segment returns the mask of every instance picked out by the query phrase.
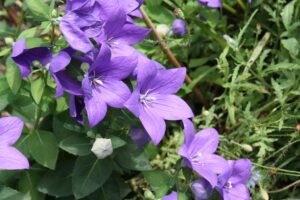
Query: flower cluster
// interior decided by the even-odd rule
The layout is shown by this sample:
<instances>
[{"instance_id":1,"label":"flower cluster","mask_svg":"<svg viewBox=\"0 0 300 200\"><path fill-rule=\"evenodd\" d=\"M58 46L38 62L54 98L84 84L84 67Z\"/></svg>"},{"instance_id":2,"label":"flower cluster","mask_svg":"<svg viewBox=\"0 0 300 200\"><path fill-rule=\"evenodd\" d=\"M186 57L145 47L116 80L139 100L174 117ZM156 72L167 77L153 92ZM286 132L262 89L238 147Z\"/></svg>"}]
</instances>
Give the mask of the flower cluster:
<instances>
[{"instance_id":1,"label":"flower cluster","mask_svg":"<svg viewBox=\"0 0 300 200\"><path fill-rule=\"evenodd\" d=\"M108 107L119 108L126 108L139 118L145 129L155 145L161 141L166 131L166 125L165 120L181 120L193 117L193 113L187 104L175 94L181 87L184 81L186 73L186 68L174 69L166 69L158 63L149 59L143 54L132 47L144 39L148 34L150 30L135 24L132 17L140 17L138 9L143 1L131 0L112 0L108 1L100 0L68 0L66 6L65 15L59 19L59 26L62 33L69 46L54 54L51 46L45 47L27 48L25 40L17 41L13 48L12 58L21 70L22 77L27 77L30 73L30 68L37 60L44 70L48 70L55 81L57 86L55 97L60 97L66 92L70 97L70 112L72 117L76 118L79 123L83 124L83 111L86 111L89 124L92 128L103 120L107 112ZM125 79L136 85L133 93L124 81ZM75 77L70 74L72 70L80 71L81 75ZM80 63L75 70L74 62Z\"/></svg>"},{"instance_id":2,"label":"flower cluster","mask_svg":"<svg viewBox=\"0 0 300 200\"><path fill-rule=\"evenodd\" d=\"M190 120L184 120L184 143L179 150L179 154L184 158L185 165L199 174L202 178L193 182L191 188L195 196L195 200L204 200L209 198L212 193L214 188L220 193L224 200L250 200L250 194L246 185L251 173L251 163L249 159L231 160L226 161L224 158L215 154L219 141L219 136L217 131L212 128L205 129L195 134L194 126ZM174 192L165 198L177 199L177 194Z\"/></svg>"},{"instance_id":3,"label":"flower cluster","mask_svg":"<svg viewBox=\"0 0 300 200\"><path fill-rule=\"evenodd\" d=\"M196 134L192 123L189 119L195 116L186 102L176 95L185 80L187 70L183 67L176 69L167 69L155 61L148 59L145 55L133 48L133 46L143 40L150 31L134 23L133 17L140 17L139 8L143 2L142 0L67 0L65 15L59 19L59 27L68 45L55 54L52 46L28 48L26 39L17 41L13 48L12 58L20 69L23 78L29 76L33 68L39 67L43 70L48 71L56 83L56 92L55 97L61 97L66 92L69 96L70 115L83 125L85 112L91 128L98 125L105 117L109 107L128 110L139 119L144 128L133 128L131 136L141 147L151 139L154 145L158 145L162 140L166 131L166 120L183 120L185 141L178 153L184 158L185 165L201 175L202 179L193 182L192 189L197 199L208 198L214 187L226 199L250 199L249 193L245 184L251 173L251 164L249 160L228 161L215 154L219 140L219 135L215 129L206 129ZM99 159L104 158L112 153L112 145L110 140L97 140L92 149ZM183 35L187 32L185 22L180 19L174 22L173 27L178 35ZM4 146L3 151L15 151L11 146L19 134L0 141L0 145ZM12 155L18 158L20 168L28 168L28 161L16 152ZM175 199L177 194L173 192L170 197L164 199ZM142 135L146 130L147 136ZM71 71L77 71L75 75ZM2 127L0 120L1 131Z\"/></svg>"}]
</instances>

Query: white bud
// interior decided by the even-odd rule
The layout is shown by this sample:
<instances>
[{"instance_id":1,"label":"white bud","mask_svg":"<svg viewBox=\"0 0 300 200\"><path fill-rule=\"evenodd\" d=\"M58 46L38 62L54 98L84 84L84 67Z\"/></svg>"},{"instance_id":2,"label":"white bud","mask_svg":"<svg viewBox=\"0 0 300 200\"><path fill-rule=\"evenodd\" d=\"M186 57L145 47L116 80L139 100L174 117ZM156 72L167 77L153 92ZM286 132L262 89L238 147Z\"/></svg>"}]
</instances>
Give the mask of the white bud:
<instances>
[{"instance_id":1,"label":"white bud","mask_svg":"<svg viewBox=\"0 0 300 200\"><path fill-rule=\"evenodd\" d=\"M103 159L107 157L113 153L113 150L112 143L111 139L99 138L98 137L95 141L91 150L97 157L99 159Z\"/></svg>"},{"instance_id":2,"label":"white bud","mask_svg":"<svg viewBox=\"0 0 300 200\"><path fill-rule=\"evenodd\" d=\"M253 150L252 146L248 144L243 144L241 145L244 151L248 152L252 152Z\"/></svg>"},{"instance_id":3,"label":"white bud","mask_svg":"<svg viewBox=\"0 0 300 200\"><path fill-rule=\"evenodd\" d=\"M260 193L261 195L263 200L269 200L269 196L266 190L262 189L261 188Z\"/></svg>"},{"instance_id":4,"label":"white bud","mask_svg":"<svg viewBox=\"0 0 300 200\"><path fill-rule=\"evenodd\" d=\"M170 32L170 30L169 26L168 26L165 24L159 24L158 26L157 24L156 30L160 36L164 37L165 36Z\"/></svg>"},{"instance_id":5,"label":"white bud","mask_svg":"<svg viewBox=\"0 0 300 200\"><path fill-rule=\"evenodd\" d=\"M206 110L204 111L203 112L204 117L205 116L209 116L210 112Z\"/></svg>"}]
</instances>

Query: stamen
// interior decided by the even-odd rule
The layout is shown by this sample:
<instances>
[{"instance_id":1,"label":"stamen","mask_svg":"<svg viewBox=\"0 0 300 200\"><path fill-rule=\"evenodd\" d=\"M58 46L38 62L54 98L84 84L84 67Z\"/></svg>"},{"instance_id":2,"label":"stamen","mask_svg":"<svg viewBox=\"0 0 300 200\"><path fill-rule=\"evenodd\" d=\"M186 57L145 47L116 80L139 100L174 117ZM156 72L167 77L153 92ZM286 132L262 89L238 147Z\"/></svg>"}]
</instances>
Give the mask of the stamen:
<instances>
[{"instance_id":1,"label":"stamen","mask_svg":"<svg viewBox=\"0 0 300 200\"><path fill-rule=\"evenodd\" d=\"M228 181L224 187L226 189L231 189L233 187L231 181Z\"/></svg>"},{"instance_id":2,"label":"stamen","mask_svg":"<svg viewBox=\"0 0 300 200\"><path fill-rule=\"evenodd\" d=\"M140 94L139 99L139 101L147 107L148 107L157 99L154 97L149 95L149 90L144 94Z\"/></svg>"}]
</instances>

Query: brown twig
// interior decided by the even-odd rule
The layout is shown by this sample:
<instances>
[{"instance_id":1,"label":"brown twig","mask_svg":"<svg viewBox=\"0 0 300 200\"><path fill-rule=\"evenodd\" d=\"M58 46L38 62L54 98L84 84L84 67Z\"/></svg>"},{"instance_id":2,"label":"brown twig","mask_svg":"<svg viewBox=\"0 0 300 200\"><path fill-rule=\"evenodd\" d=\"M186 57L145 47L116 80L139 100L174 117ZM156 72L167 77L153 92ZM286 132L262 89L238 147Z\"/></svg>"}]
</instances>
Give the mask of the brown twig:
<instances>
[{"instance_id":1,"label":"brown twig","mask_svg":"<svg viewBox=\"0 0 300 200\"><path fill-rule=\"evenodd\" d=\"M151 28L152 32L155 37L159 42L162 49L172 63L178 68L182 67L182 66L174 55L168 47L168 45L159 34L156 30L153 24L153 23L144 10L143 7L140 7L140 12L142 13L143 19L146 25L150 28ZM208 104L205 99L200 89L195 87L194 86L193 91L205 108L208 108ZM187 74L184 81L189 84L192 83L192 80Z\"/></svg>"}]
</instances>

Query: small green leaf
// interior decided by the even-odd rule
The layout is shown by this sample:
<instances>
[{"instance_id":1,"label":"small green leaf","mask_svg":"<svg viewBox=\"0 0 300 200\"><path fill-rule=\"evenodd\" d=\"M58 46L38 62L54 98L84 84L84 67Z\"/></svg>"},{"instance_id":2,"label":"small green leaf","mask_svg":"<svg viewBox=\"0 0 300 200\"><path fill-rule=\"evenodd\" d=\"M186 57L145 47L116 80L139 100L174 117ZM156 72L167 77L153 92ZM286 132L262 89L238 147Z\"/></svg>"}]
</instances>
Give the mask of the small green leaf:
<instances>
[{"instance_id":1,"label":"small green leaf","mask_svg":"<svg viewBox=\"0 0 300 200\"><path fill-rule=\"evenodd\" d=\"M46 21L50 19L51 19L50 12L51 12L50 9L49 5L48 5L42 0L25 0L25 3L27 7L35 18L35 20L42 21Z\"/></svg>"},{"instance_id":2,"label":"small green leaf","mask_svg":"<svg viewBox=\"0 0 300 200\"><path fill-rule=\"evenodd\" d=\"M13 94L17 94L21 85L22 80L21 77L20 70L10 57L8 57L6 61L6 74L5 72L7 82L9 86L13 93Z\"/></svg>"},{"instance_id":3,"label":"small green leaf","mask_svg":"<svg viewBox=\"0 0 300 200\"><path fill-rule=\"evenodd\" d=\"M289 29L290 26L292 21L294 12L295 4L296 1L291 1L293 2L288 3L283 9L281 13L283 23L286 29Z\"/></svg>"},{"instance_id":4,"label":"small green leaf","mask_svg":"<svg viewBox=\"0 0 300 200\"><path fill-rule=\"evenodd\" d=\"M39 47L48 47L50 45L49 42L46 41L40 38L26 38L26 48L29 49Z\"/></svg>"},{"instance_id":5,"label":"small green leaf","mask_svg":"<svg viewBox=\"0 0 300 200\"><path fill-rule=\"evenodd\" d=\"M113 136L110 138L112 142L113 149L116 149L121 147L125 145L127 143L125 141L120 138L116 136Z\"/></svg>"},{"instance_id":6,"label":"small green leaf","mask_svg":"<svg viewBox=\"0 0 300 200\"><path fill-rule=\"evenodd\" d=\"M26 29L22 32L20 34L17 39L18 40L26 38L33 38L35 36L37 29L35 26L34 28Z\"/></svg>"},{"instance_id":7,"label":"small green leaf","mask_svg":"<svg viewBox=\"0 0 300 200\"><path fill-rule=\"evenodd\" d=\"M30 135L27 141L30 152L32 156L37 162L45 167L52 169L55 169L55 167L59 151L57 142L55 137L51 132L45 131L36 131Z\"/></svg>"},{"instance_id":8,"label":"small green leaf","mask_svg":"<svg viewBox=\"0 0 300 200\"><path fill-rule=\"evenodd\" d=\"M37 79L32 81L31 84L31 93L34 100L37 104L39 104L42 98L44 91L45 87L45 83L43 78L42 77L38 77Z\"/></svg>"},{"instance_id":9,"label":"small green leaf","mask_svg":"<svg viewBox=\"0 0 300 200\"><path fill-rule=\"evenodd\" d=\"M145 178L150 185L154 192L155 192L157 197L160 198L167 194L167 193L169 190L174 184L174 182L171 176L166 172L155 170L157 171L147 171L143 172Z\"/></svg>"},{"instance_id":10,"label":"small green leaf","mask_svg":"<svg viewBox=\"0 0 300 200\"><path fill-rule=\"evenodd\" d=\"M89 139L84 136L85 135L74 134L61 141L59 144L60 148L70 153L71 154L81 156L87 155L92 152L91 151L92 145Z\"/></svg>"},{"instance_id":11,"label":"small green leaf","mask_svg":"<svg viewBox=\"0 0 300 200\"><path fill-rule=\"evenodd\" d=\"M163 24L171 25L172 23L175 19L174 15L169 10L164 7L159 5L152 6L148 5L150 6L145 6L145 9L149 16L151 18L158 23Z\"/></svg>"},{"instance_id":12,"label":"small green leaf","mask_svg":"<svg viewBox=\"0 0 300 200\"><path fill-rule=\"evenodd\" d=\"M103 185L107 180L110 176L113 168L112 163L109 159L104 159L100 160L98 159L93 155L88 155L90 156L79 157L76 162L75 165L73 172L73 176L72 183L73 192L76 198L82 198L90 194L95 191Z\"/></svg>"},{"instance_id":13,"label":"small green leaf","mask_svg":"<svg viewBox=\"0 0 300 200\"><path fill-rule=\"evenodd\" d=\"M281 40L283 47L288 50L291 56L297 56L299 52L299 44L297 40L298 39L292 38L287 39Z\"/></svg>"}]
</instances>

